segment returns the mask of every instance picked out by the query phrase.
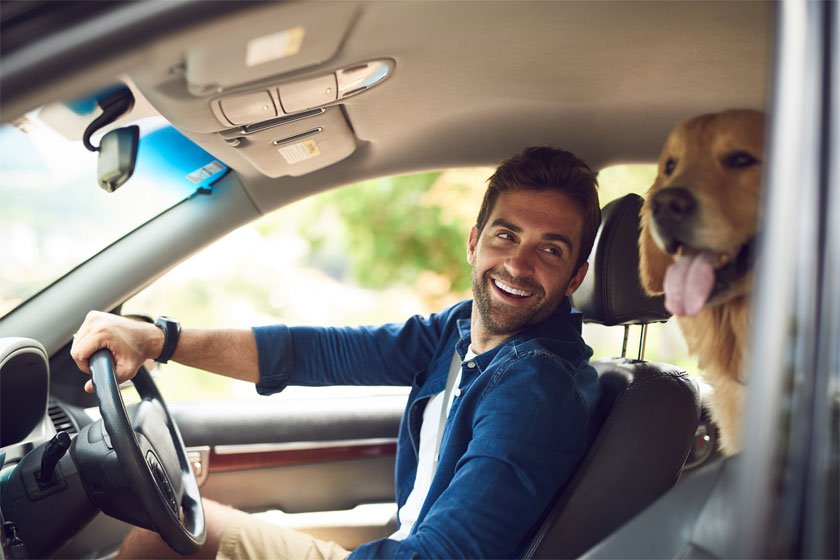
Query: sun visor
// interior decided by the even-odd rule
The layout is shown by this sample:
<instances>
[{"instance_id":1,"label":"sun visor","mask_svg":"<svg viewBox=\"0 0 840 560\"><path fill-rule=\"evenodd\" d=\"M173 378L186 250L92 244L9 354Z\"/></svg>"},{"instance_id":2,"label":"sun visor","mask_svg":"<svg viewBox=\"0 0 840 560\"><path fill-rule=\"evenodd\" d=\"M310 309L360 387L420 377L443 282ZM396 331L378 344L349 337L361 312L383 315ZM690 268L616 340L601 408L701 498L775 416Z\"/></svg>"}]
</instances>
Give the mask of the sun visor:
<instances>
[{"instance_id":1,"label":"sun visor","mask_svg":"<svg viewBox=\"0 0 840 560\"><path fill-rule=\"evenodd\" d=\"M350 2L338 2L327 5L316 2L308 5L297 3L271 12L239 23L249 31L221 34L212 41L203 42L186 50L185 75L189 92L199 96L217 92L221 90L323 63L335 56L358 12L357 4ZM323 16L326 9L331 13L328 19Z\"/></svg>"},{"instance_id":2,"label":"sun visor","mask_svg":"<svg viewBox=\"0 0 840 560\"><path fill-rule=\"evenodd\" d=\"M284 117L233 130L218 133L259 171L268 177L299 176L322 168L344 159L355 151L356 139L340 107L331 107L314 109L288 117Z\"/></svg>"}]
</instances>

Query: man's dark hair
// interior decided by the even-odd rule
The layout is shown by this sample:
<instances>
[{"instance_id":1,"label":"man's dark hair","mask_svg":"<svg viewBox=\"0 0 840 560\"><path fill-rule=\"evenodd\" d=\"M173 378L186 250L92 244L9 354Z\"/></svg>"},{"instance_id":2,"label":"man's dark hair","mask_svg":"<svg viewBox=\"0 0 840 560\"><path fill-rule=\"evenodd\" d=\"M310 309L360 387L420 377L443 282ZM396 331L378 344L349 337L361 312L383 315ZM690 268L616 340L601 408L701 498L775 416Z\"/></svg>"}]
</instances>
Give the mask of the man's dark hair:
<instances>
[{"instance_id":1,"label":"man's dark hair","mask_svg":"<svg viewBox=\"0 0 840 560\"><path fill-rule=\"evenodd\" d=\"M583 215L583 226L581 234L580 250L575 267L575 272L586 261L592 248L601 219L601 214L597 189L598 185L597 178L588 165L570 152L550 147L530 147L502 163L488 180L488 184L477 219L476 228L480 234L488 220L499 194L503 192L514 192L522 190L555 190L564 194L577 202Z\"/></svg>"}]
</instances>

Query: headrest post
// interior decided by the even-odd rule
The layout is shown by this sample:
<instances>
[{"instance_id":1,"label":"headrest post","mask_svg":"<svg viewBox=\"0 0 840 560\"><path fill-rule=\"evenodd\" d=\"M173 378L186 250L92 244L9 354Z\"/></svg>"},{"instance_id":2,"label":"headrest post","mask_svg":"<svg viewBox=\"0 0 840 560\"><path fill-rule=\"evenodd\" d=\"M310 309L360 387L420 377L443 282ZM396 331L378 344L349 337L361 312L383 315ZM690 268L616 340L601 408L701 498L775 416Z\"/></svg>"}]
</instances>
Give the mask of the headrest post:
<instances>
[{"instance_id":1,"label":"headrest post","mask_svg":"<svg viewBox=\"0 0 840 560\"><path fill-rule=\"evenodd\" d=\"M624 334L623 341L622 345L621 358L625 358L626 356L630 325L624 325Z\"/></svg>"},{"instance_id":2,"label":"headrest post","mask_svg":"<svg viewBox=\"0 0 840 560\"><path fill-rule=\"evenodd\" d=\"M643 360L645 352L646 346L646 339L648 323L643 323L639 326L641 326L640 343L638 357L639 360Z\"/></svg>"}]
</instances>

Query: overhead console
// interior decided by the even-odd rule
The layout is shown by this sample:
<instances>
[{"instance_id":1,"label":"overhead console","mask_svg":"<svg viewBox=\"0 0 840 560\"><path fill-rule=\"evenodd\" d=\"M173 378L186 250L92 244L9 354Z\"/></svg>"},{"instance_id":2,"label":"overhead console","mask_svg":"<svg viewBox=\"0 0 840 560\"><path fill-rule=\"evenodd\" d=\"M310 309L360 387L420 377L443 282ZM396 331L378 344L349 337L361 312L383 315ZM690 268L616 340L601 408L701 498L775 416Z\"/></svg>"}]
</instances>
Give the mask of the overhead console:
<instances>
[{"instance_id":1,"label":"overhead console","mask_svg":"<svg viewBox=\"0 0 840 560\"><path fill-rule=\"evenodd\" d=\"M356 139L340 109L336 107L319 108L288 117L279 118L218 133L222 138L232 146L259 171L271 178L286 175L299 176L321 168L346 158L356 150Z\"/></svg>"},{"instance_id":2,"label":"overhead console","mask_svg":"<svg viewBox=\"0 0 840 560\"><path fill-rule=\"evenodd\" d=\"M299 176L330 165L347 157L355 151L357 141L342 107L346 101L379 85L393 73L396 61L387 57L354 61L339 57L342 48L363 8L355 2L333 3L264 3L235 17L198 28L188 37L181 37L177 46L168 52L182 52L180 60L169 59L139 69L132 77L145 98L176 126L198 134L214 133L267 177ZM330 18L324 18L324 10L329 10Z\"/></svg>"},{"instance_id":3,"label":"overhead console","mask_svg":"<svg viewBox=\"0 0 840 560\"><path fill-rule=\"evenodd\" d=\"M211 109L222 125L237 127L217 133L229 144L234 147L261 172L271 178L286 175L298 176L321 168L341 160L352 154L356 146L356 138L338 104L342 101L376 86L389 76L394 65L393 61L384 59L358 64L329 73L295 80L241 93L225 95L211 101Z\"/></svg>"},{"instance_id":4,"label":"overhead console","mask_svg":"<svg viewBox=\"0 0 840 560\"><path fill-rule=\"evenodd\" d=\"M291 81L244 93L226 95L215 100L211 106L221 124L229 126L244 125L267 121L285 115L293 115L313 108L327 106L338 100L342 100L367 90L384 80L390 73L394 65L393 61L385 59L366 62L325 74Z\"/></svg>"}]
</instances>

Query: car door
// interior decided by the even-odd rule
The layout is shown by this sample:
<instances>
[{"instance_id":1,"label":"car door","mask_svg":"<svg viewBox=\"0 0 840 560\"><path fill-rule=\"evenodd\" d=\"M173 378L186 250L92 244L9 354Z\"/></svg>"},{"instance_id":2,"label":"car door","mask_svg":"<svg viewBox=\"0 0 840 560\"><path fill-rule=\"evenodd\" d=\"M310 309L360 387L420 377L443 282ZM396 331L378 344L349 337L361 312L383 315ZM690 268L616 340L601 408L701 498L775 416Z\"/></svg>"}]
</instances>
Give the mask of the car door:
<instances>
[{"instance_id":1,"label":"car door","mask_svg":"<svg viewBox=\"0 0 840 560\"><path fill-rule=\"evenodd\" d=\"M372 394L368 396L320 398L316 395L283 400L275 399L211 402L173 403L172 408L199 477L203 496L249 512L258 512L265 519L302 529L350 548L367 541L385 537L396 529L393 481L397 431L405 400L403 395Z\"/></svg>"}]
</instances>

